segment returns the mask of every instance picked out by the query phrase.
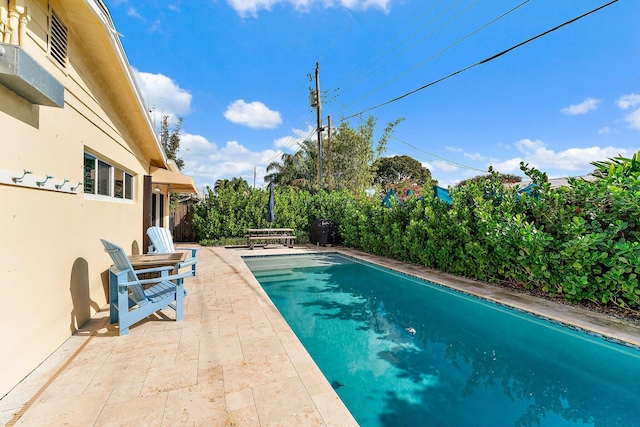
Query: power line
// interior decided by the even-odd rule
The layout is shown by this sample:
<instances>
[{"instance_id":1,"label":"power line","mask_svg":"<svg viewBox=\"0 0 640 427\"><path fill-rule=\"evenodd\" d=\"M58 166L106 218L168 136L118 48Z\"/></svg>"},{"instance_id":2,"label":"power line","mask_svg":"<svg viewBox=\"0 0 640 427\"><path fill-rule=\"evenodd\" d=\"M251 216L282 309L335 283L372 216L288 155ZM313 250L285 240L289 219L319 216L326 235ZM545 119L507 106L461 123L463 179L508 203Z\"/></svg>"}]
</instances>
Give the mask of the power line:
<instances>
[{"instance_id":1,"label":"power line","mask_svg":"<svg viewBox=\"0 0 640 427\"><path fill-rule=\"evenodd\" d=\"M342 31L329 47L322 53L318 59L318 61L321 61L328 53L342 38L346 33L355 23L355 21L351 15L350 16L352 20L350 24Z\"/></svg>"},{"instance_id":2,"label":"power line","mask_svg":"<svg viewBox=\"0 0 640 427\"><path fill-rule=\"evenodd\" d=\"M416 65L412 67L375 89L351 103L353 105L392 83L407 74L439 56L454 47L486 28L512 13L530 1L531 0L524 0L524 1L485 24L441 50ZM428 36L430 36L458 18L480 2L482 0L477 0L479 1L473 4L439 28L437 29ZM391 59L394 59L407 51L405 51ZM387 65L390 61L383 65Z\"/></svg>"},{"instance_id":3,"label":"power line","mask_svg":"<svg viewBox=\"0 0 640 427\"><path fill-rule=\"evenodd\" d=\"M434 85L464 72L483 64L487 63L500 57L508 53L537 39L556 31L557 30L605 8L619 1L620 0L613 0L608 3L594 9L568 21L524 41L490 57L445 76L395 98L364 110L360 112L341 119L343 121L373 110L400 100Z\"/></svg>"},{"instance_id":4,"label":"power line","mask_svg":"<svg viewBox=\"0 0 640 427\"><path fill-rule=\"evenodd\" d=\"M443 0L438 0L432 7L428 9L408 25L400 31L383 45L340 79L339 79L329 88L330 90L339 85L342 85L341 81L346 79L345 85L374 65L386 56L393 52L401 45L412 38L418 33L437 19L440 15L427 23L421 27L394 47L387 53L383 54L380 58L376 60L371 64L367 66L363 70L352 77L348 78L352 74L354 73L368 61L376 56L380 52L383 50L402 34L410 28L417 22L436 8ZM456 4L461 1L457 0ZM452 6L448 9L445 12L451 8ZM341 88L336 88L337 90Z\"/></svg>"},{"instance_id":5,"label":"power line","mask_svg":"<svg viewBox=\"0 0 640 427\"><path fill-rule=\"evenodd\" d=\"M481 2L483 0L478 0L469 6L461 12L413 44L396 55L380 66L373 70L368 74L345 88L340 88L342 93L347 91L370 76L377 71L409 51L447 26ZM457 1L442 12L402 42L407 41L414 37L417 33L443 16L461 1ZM358 75L370 68L386 56L397 49L394 49L372 64L360 73ZM350 82L353 78L349 80Z\"/></svg>"},{"instance_id":6,"label":"power line","mask_svg":"<svg viewBox=\"0 0 640 427\"><path fill-rule=\"evenodd\" d=\"M267 166L274 161L279 157L281 158L284 153L282 150L278 150L274 156L256 166L261 166L265 165ZM299 145L298 139L290 135L290 142L284 145L287 148L293 148L294 143ZM316 133L316 129L314 127L303 139L303 141L309 139L312 135Z\"/></svg>"},{"instance_id":7,"label":"power line","mask_svg":"<svg viewBox=\"0 0 640 427\"><path fill-rule=\"evenodd\" d=\"M452 166L450 165L452 164L447 161L441 160L435 160L423 157L418 156L401 151L392 149L387 149L387 151L402 155L404 155L408 156L417 160L422 160L437 164L443 164L441 165ZM467 167L463 169L473 170L481 172L489 172L485 170L468 167Z\"/></svg>"},{"instance_id":8,"label":"power line","mask_svg":"<svg viewBox=\"0 0 640 427\"><path fill-rule=\"evenodd\" d=\"M391 133L390 138L394 139L404 144L413 149L429 156L433 158L438 159L437 162L465 169L478 171L482 172L486 172L488 171L469 166L437 155L426 151L415 146L406 141L403 140L392 134ZM350 110L348 107L341 104L340 102L336 101L336 102L344 107L345 109ZM385 132L383 130L374 126L376 130Z\"/></svg>"}]
</instances>

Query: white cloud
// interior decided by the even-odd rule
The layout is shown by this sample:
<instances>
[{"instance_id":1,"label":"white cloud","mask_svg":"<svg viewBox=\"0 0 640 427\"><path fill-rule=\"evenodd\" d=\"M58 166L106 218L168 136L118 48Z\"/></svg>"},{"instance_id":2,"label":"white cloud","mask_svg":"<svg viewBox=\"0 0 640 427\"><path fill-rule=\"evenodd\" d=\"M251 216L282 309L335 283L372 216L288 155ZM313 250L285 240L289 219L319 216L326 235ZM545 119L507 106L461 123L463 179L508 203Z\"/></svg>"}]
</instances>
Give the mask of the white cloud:
<instances>
[{"instance_id":1,"label":"white cloud","mask_svg":"<svg viewBox=\"0 0 640 427\"><path fill-rule=\"evenodd\" d=\"M486 160L486 157L478 153L468 153L464 151L464 149L457 147L450 146L446 146L445 149L448 151L458 153L462 153L464 157L468 158L475 161L479 161Z\"/></svg>"},{"instance_id":2,"label":"white cloud","mask_svg":"<svg viewBox=\"0 0 640 427\"><path fill-rule=\"evenodd\" d=\"M279 112L271 110L260 102L256 102L246 103L244 100L240 99L231 103L224 113L224 117L231 122L254 128L263 128L272 129L283 123Z\"/></svg>"},{"instance_id":3,"label":"white cloud","mask_svg":"<svg viewBox=\"0 0 640 427\"><path fill-rule=\"evenodd\" d=\"M421 162L422 167L425 168L430 169L428 170L433 171L434 168L432 164L427 162Z\"/></svg>"},{"instance_id":4,"label":"white cloud","mask_svg":"<svg viewBox=\"0 0 640 427\"><path fill-rule=\"evenodd\" d=\"M638 129L640 130L640 109L638 109L626 115L625 116L625 120L631 128Z\"/></svg>"},{"instance_id":5,"label":"white cloud","mask_svg":"<svg viewBox=\"0 0 640 427\"><path fill-rule=\"evenodd\" d=\"M236 141L229 141L221 147L202 136L187 133L181 135L181 152L185 165L181 172L194 178L197 188L201 189L206 186L213 187L217 179L230 179L236 177L244 178L252 187L253 183L254 169L256 167L256 187L263 187L263 178L266 172L266 164L279 158L282 152L271 149L255 152L250 150Z\"/></svg>"},{"instance_id":6,"label":"white cloud","mask_svg":"<svg viewBox=\"0 0 640 427\"><path fill-rule=\"evenodd\" d=\"M515 158L504 161L492 164L494 170L500 173L513 173L520 172L519 165L523 160L520 156Z\"/></svg>"},{"instance_id":7,"label":"white cloud","mask_svg":"<svg viewBox=\"0 0 640 427\"><path fill-rule=\"evenodd\" d=\"M161 22L158 18L158 20L154 21L152 25L148 28L148 32L153 33L157 32L161 32L161 27L162 29Z\"/></svg>"},{"instance_id":8,"label":"white cloud","mask_svg":"<svg viewBox=\"0 0 640 427\"><path fill-rule=\"evenodd\" d=\"M138 13L134 7L129 7L127 14L128 16L137 18L144 21L144 18Z\"/></svg>"},{"instance_id":9,"label":"white cloud","mask_svg":"<svg viewBox=\"0 0 640 427\"><path fill-rule=\"evenodd\" d=\"M632 93L632 94L621 96L616 102L616 103L620 109L626 110L630 108L635 106L640 105L640 95Z\"/></svg>"},{"instance_id":10,"label":"white cloud","mask_svg":"<svg viewBox=\"0 0 640 427\"><path fill-rule=\"evenodd\" d=\"M616 103L620 109L625 110L636 107L640 105L640 95L633 93L632 94L621 96L616 102ZM640 108L639 108L625 115L624 120L626 121L630 128L636 129L640 129Z\"/></svg>"},{"instance_id":11,"label":"white cloud","mask_svg":"<svg viewBox=\"0 0 640 427\"><path fill-rule=\"evenodd\" d=\"M479 161L486 160L486 157L478 153L467 153L465 152L463 153L464 157L465 157L475 161Z\"/></svg>"},{"instance_id":12,"label":"white cloud","mask_svg":"<svg viewBox=\"0 0 640 427\"><path fill-rule=\"evenodd\" d=\"M628 154L626 149L613 147L600 147L572 148L557 152L546 147L544 142L538 140L524 139L519 141L515 144L516 148L521 152L521 156L503 161L493 165L494 169L502 173L513 173L519 171L519 163L523 161L531 166L546 171L553 168L554 173L572 175L579 173L586 173L594 168L589 164L594 161L605 160L616 156L620 154L624 156Z\"/></svg>"},{"instance_id":13,"label":"white cloud","mask_svg":"<svg viewBox=\"0 0 640 427\"><path fill-rule=\"evenodd\" d=\"M588 98L579 104L571 105L567 107L562 109L561 112L566 115L578 115L585 114L592 110L596 109L601 101L592 98Z\"/></svg>"},{"instance_id":14,"label":"white cloud","mask_svg":"<svg viewBox=\"0 0 640 427\"><path fill-rule=\"evenodd\" d=\"M438 170L444 172L454 172L458 170L458 167L449 163L442 161L437 160L432 163L433 169L430 168L431 171L436 170Z\"/></svg>"},{"instance_id":15,"label":"white cloud","mask_svg":"<svg viewBox=\"0 0 640 427\"><path fill-rule=\"evenodd\" d=\"M603 134L609 134L611 131L610 127L606 126L598 130L598 133L602 135Z\"/></svg>"},{"instance_id":16,"label":"white cloud","mask_svg":"<svg viewBox=\"0 0 640 427\"><path fill-rule=\"evenodd\" d=\"M133 69L133 71L145 103L151 112L153 120L159 125L162 116L167 115L170 122L175 122L178 116L183 116L188 115L191 111L191 103L192 95L184 89L180 88L176 82L167 76L160 74L155 74L143 72Z\"/></svg>"},{"instance_id":17,"label":"white cloud","mask_svg":"<svg viewBox=\"0 0 640 427\"><path fill-rule=\"evenodd\" d=\"M391 0L227 0L228 4L242 17L250 16L257 17L258 11L263 10L270 11L274 5L282 3L287 3L299 10L307 10L314 5L319 5L326 8L333 7L343 7L352 10L366 10L370 8L376 8L386 12L389 8Z\"/></svg>"}]
</instances>

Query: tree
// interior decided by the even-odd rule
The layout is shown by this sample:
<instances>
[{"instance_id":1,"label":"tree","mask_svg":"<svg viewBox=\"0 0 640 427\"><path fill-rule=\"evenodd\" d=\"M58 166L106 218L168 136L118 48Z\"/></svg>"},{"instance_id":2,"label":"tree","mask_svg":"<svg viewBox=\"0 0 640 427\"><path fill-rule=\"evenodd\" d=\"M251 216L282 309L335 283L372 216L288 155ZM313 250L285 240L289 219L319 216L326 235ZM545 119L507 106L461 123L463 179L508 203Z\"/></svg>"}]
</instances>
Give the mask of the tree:
<instances>
[{"instance_id":1,"label":"tree","mask_svg":"<svg viewBox=\"0 0 640 427\"><path fill-rule=\"evenodd\" d=\"M494 179L493 175L490 173L488 174L476 176L472 178L458 182L454 187L457 188L464 186L470 183L478 183L482 181L485 181ZM502 174L495 172L500 182L505 183L512 183L521 182L522 178L519 176L511 174Z\"/></svg>"},{"instance_id":2,"label":"tree","mask_svg":"<svg viewBox=\"0 0 640 427\"><path fill-rule=\"evenodd\" d=\"M610 158L606 161L599 161L590 163L597 168L592 175L603 178L606 177L631 177L636 178L640 177L640 150L639 152L634 153L631 158L625 158L619 155L618 157Z\"/></svg>"},{"instance_id":3,"label":"tree","mask_svg":"<svg viewBox=\"0 0 640 427\"><path fill-rule=\"evenodd\" d=\"M274 161L267 166L267 172L271 172L264 177L267 183L273 183L280 186L291 186L302 189L312 189L316 182L315 175L317 159L317 154L316 143L313 141L306 140L301 143L298 151L294 154L284 153L279 161Z\"/></svg>"},{"instance_id":4,"label":"tree","mask_svg":"<svg viewBox=\"0 0 640 427\"><path fill-rule=\"evenodd\" d=\"M421 186L430 183L432 179L430 170L422 166L421 162L403 154L402 156L386 157L382 157L376 160L373 165L376 174L375 179L375 183L380 185L386 189L388 185L397 184L403 181L408 180Z\"/></svg>"},{"instance_id":5,"label":"tree","mask_svg":"<svg viewBox=\"0 0 640 427\"><path fill-rule=\"evenodd\" d=\"M179 117L176 124L172 130L169 129L169 124L168 122L169 116L166 115L162 117L161 124L160 137L162 146L166 154L168 159L174 160L179 170L181 170L184 166L184 160L176 157L179 150L181 141L181 137L180 135L183 118Z\"/></svg>"},{"instance_id":6,"label":"tree","mask_svg":"<svg viewBox=\"0 0 640 427\"><path fill-rule=\"evenodd\" d=\"M332 140L332 148L330 153L326 153L325 158L331 155L333 188L339 190L345 189L354 192L364 191L373 184L375 176L372 165L385 151L387 142L394 129L404 118L397 119L386 126L374 150L374 131L376 120L373 116L369 116L366 122L362 123L357 129L351 128L347 122L342 122L335 132L335 136Z\"/></svg>"},{"instance_id":7,"label":"tree","mask_svg":"<svg viewBox=\"0 0 640 427\"><path fill-rule=\"evenodd\" d=\"M220 179L215 182L214 187L214 191L217 193L225 189L231 189L237 192L248 192L250 189L248 182L242 178L238 177L235 177L230 180L228 179Z\"/></svg>"},{"instance_id":8,"label":"tree","mask_svg":"<svg viewBox=\"0 0 640 427\"><path fill-rule=\"evenodd\" d=\"M369 116L368 120L356 129L350 127L348 123L344 122L335 130L335 136L332 140L331 151L328 150L328 143L323 143L323 187L329 182L329 163L332 164L331 175L332 189L359 192L368 188L372 185L375 176L372 167L373 163L385 150L386 144L395 126L405 119L399 119L387 125L382 134L374 150L374 134L375 120L374 116ZM284 153L279 161L273 162L267 166L266 182L284 186L285 185L308 190L318 189L320 185L317 181L317 146L316 141L305 140L301 143L297 152L293 154Z\"/></svg>"}]
</instances>

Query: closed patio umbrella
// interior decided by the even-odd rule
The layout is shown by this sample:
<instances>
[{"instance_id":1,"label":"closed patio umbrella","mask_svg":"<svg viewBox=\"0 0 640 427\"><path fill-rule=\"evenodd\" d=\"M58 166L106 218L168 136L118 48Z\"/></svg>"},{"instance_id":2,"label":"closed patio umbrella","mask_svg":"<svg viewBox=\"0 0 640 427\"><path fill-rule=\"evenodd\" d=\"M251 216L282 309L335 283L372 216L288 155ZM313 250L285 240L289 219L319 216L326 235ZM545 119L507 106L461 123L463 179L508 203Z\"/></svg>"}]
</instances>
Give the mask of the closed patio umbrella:
<instances>
[{"instance_id":1,"label":"closed patio umbrella","mask_svg":"<svg viewBox=\"0 0 640 427\"><path fill-rule=\"evenodd\" d=\"M274 206L275 202L274 191L274 184L270 182L269 197L268 202L266 219L269 223L273 222L275 218L274 213Z\"/></svg>"}]
</instances>

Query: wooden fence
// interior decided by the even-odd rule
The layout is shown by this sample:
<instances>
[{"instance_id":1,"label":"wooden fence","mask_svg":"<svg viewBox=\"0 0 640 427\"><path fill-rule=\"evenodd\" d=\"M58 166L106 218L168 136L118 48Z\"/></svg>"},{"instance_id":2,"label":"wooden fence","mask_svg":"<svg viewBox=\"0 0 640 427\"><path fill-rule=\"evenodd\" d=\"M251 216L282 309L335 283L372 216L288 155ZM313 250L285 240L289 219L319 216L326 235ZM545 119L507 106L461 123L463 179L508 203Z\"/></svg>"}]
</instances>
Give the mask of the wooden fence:
<instances>
[{"instance_id":1,"label":"wooden fence","mask_svg":"<svg viewBox=\"0 0 640 427\"><path fill-rule=\"evenodd\" d=\"M196 242L196 236L192 226L192 221L195 208L195 202L189 199L188 201L177 203L175 207L172 207L170 214L170 228L173 234L174 242Z\"/></svg>"}]
</instances>

